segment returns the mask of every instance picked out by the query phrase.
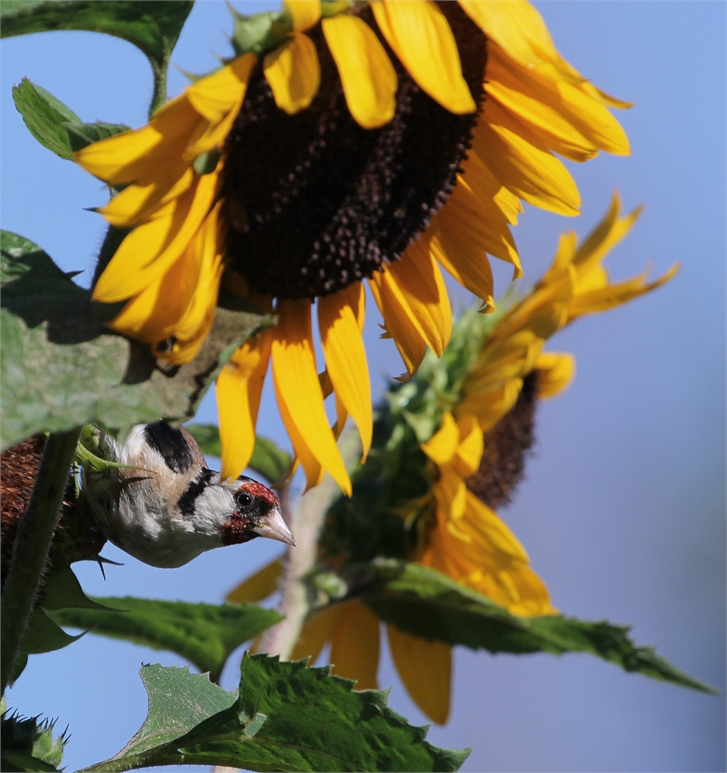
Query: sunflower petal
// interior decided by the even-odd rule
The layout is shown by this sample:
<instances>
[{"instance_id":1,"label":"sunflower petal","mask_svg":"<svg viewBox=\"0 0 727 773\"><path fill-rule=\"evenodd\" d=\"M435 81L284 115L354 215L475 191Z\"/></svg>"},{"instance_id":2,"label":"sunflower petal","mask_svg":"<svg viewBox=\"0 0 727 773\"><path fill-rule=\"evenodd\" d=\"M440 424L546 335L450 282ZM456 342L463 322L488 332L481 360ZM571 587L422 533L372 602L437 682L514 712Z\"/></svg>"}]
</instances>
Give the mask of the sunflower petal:
<instances>
[{"instance_id":1,"label":"sunflower petal","mask_svg":"<svg viewBox=\"0 0 727 773\"><path fill-rule=\"evenodd\" d=\"M449 716L451 673L451 647L443 641L428 641L404 632L389 624L387 630L390 651L398 673L411 698L428 717L439 724L445 724Z\"/></svg>"},{"instance_id":2,"label":"sunflower petal","mask_svg":"<svg viewBox=\"0 0 727 773\"><path fill-rule=\"evenodd\" d=\"M303 33L297 33L272 52L266 55L263 61L263 70L278 107L291 115L309 106L320 86L320 66L316 49L312 40Z\"/></svg>"},{"instance_id":3,"label":"sunflower petal","mask_svg":"<svg viewBox=\"0 0 727 773\"><path fill-rule=\"evenodd\" d=\"M321 342L328 372L337 398L345 408L345 412L351 415L359 430L365 458L371 446L372 426L371 390L366 355L362 337L365 298L363 284L357 282L341 292L318 300L318 317ZM337 410L339 431L342 428L342 412Z\"/></svg>"},{"instance_id":4,"label":"sunflower petal","mask_svg":"<svg viewBox=\"0 0 727 773\"><path fill-rule=\"evenodd\" d=\"M280 557L247 578L225 596L225 602L238 604L259 602L267 598L277 591L280 580L283 575L283 558Z\"/></svg>"},{"instance_id":5,"label":"sunflower petal","mask_svg":"<svg viewBox=\"0 0 727 773\"><path fill-rule=\"evenodd\" d=\"M329 660L333 667L333 674L357 681L355 690L378 689L377 673L379 661L380 635L380 625L379 620L369 607L356 599L343 604L337 623L332 633Z\"/></svg>"},{"instance_id":6,"label":"sunflower petal","mask_svg":"<svg viewBox=\"0 0 727 773\"><path fill-rule=\"evenodd\" d=\"M373 31L361 18L348 15L339 15L322 21L322 27L329 49L338 69L347 104L352 115L359 125L368 129L377 128L389 122L393 117L396 107L395 95L398 83L396 73L386 52Z\"/></svg>"},{"instance_id":7,"label":"sunflower petal","mask_svg":"<svg viewBox=\"0 0 727 773\"><path fill-rule=\"evenodd\" d=\"M476 105L462 74L458 49L450 26L441 10L432 2L400 0L384 0L370 3L375 19L385 39L416 82L425 92L446 109L455 114L470 113L476 111Z\"/></svg>"},{"instance_id":8,"label":"sunflower petal","mask_svg":"<svg viewBox=\"0 0 727 773\"><path fill-rule=\"evenodd\" d=\"M286 9L290 15L293 29L296 32L301 32L315 25L321 17L321 4L320 0L284 0L284 4Z\"/></svg>"},{"instance_id":9,"label":"sunflower petal","mask_svg":"<svg viewBox=\"0 0 727 773\"><path fill-rule=\"evenodd\" d=\"M394 341L407 369L407 373L396 380L404 380L412 376L417 370L426 350L426 339L420 325L412 313L402 296L400 290L387 271L375 273L369 281L369 286L385 323L387 335L391 337Z\"/></svg>"},{"instance_id":10,"label":"sunflower petal","mask_svg":"<svg viewBox=\"0 0 727 773\"><path fill-rule=\"evenodd\" d=\"M452 325L452 316L448 293L440 270L430 253L419 239L408 247L401 259L390 264L387 271L399 290L411 313L416 319L427 343L439 357L450 340Z\"/></svg>"},{"instance_id":11,"label":"sunflower petal","mask_svg":"<svg viewBox=\"0 0 727 773\"><path fill-rule=\"evenodd\" d=\"M250 339L235 351L218 376L216 386L219 425L222 448L222 467L220 475L222 479L236 479L249 463L255 444L255 430L261 395L270 356L272 333L267 331L257 337Z\"/></svg>"},{"instance_id":12,"label":"sunflower petal","mask_svg":"<svg viewBox=\"0 0 727 773\"><path fill-rule=\"evenodd\" d=\"M440 466L450 463L456 453L460 438L460 433L458 425L449 411L444 411L440 428L429 440L420 444L422 451L433 461Z\"/></svg>"},{"instance_id":13,"label":"sunflower petal","mask_svg":"<svg viewBox=\"0 0 727 773\"><path fill-rule=\"evenodd\" d=\"M290 660L294 661L309 657L309 666L313 666L323 648L330 637L337 622L343 606L338 604L327 607L305 622L300 635L290 656Z\"/></svg>"},{"instance_id":14,"label":"sunflower petal","mask_svg":"<svg viewBox=\"0 0 727 773\"><path fill-rule=\"evenodd\" d=\"M437 230L429 241L429 248L436 259L458 282L482 300L486 307L486 311L493 311L495 307L493 292L494 282L491 267L486 255L460 239L453 233L446 230Z\"/></svg>"},{"instance_id":15,"label":"sunflower petal","mask_svg":"<svg viewBox=\"0 0 727 773\"><path fill-rule=\"evenodd\" d=\"M275 311L279 314L279 324L273 331L272 356L274 382L279 406L287 415L286 426L289 432L298 433L313 457L334 479L346 494L350 496L351 486L349 477L329 426L323 404L323 396L317 373L312 338L310 300L279 300Z\"/></svg>"},{"instance_id":16,"label":"sunflower petal","mask_svg":"<svg viewBox=\"0 0 727 773\"><path fill-rule=\"evenodd\" d=\"M538 375L537 386L538 398L543 399L555 396L566 390L575 377L576 360L572 354L551 352L543 352L537 359L535 367Z\"/></svg>"}]
</instances>

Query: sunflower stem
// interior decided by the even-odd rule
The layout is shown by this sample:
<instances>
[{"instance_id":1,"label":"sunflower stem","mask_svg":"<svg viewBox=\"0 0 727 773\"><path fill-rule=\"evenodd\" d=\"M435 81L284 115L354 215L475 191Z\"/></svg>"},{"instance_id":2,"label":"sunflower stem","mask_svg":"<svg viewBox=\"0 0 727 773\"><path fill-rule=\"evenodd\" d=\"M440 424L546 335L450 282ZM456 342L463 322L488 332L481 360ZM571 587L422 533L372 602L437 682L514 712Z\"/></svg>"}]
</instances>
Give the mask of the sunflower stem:
<instances>
[{"instance_id":1,"label":"sunflower stem","mask_svg":"<svg viewBox=\"0 0 727 773\"><path fill-rule=\"evenodd\" d=\"M168 62L166 59L161 67L152 62L154 85L152 99L150 104L149 113L149 119L167 100L167 74Z\"/></svg>"},{"instance_id":2,"label":"sunflower stem","mask_svg":"<svg viewBox=\"0 0 727 773\"><path fill-rule=\"evenodd\" d=\"M340 494L340 489L330 476L326 475L323 481L300 498L296 506L292 508L289 526L296 539L297 547L289 549L286 556L282 586L282 598L277 611L285 615L285 619L267 631L260 646L260 651L279 656L281 660L289 659L311 607L311 598L306 578L315 566L318 553L318 539L329 507ZM357 463L361 455L360 439L355 429L350 428L340 437L339 446L344 462L349 470Z\"/></svg>"},{"instance_id":3,"label":"sunflower stem","mask_svg":"<svg viewBox=\"0 0 727 773\"><path fill-rule=\"evenodd\" d=\"M2 635L0 647L2 688L3 695L8 684L14 663L31 613L47 558L80 432L79 428L49 435L41 459L38 473L28 506L18 525L10 567L2 596Z\"/></svg>"}]
</instances>

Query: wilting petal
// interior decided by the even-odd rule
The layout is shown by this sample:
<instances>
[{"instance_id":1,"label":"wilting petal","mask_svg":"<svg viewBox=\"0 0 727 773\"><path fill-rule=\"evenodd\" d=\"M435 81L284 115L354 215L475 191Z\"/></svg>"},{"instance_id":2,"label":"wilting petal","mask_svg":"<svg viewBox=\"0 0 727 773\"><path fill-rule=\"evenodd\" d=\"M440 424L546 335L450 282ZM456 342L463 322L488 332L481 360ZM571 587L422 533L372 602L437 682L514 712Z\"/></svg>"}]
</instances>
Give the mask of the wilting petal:
<instances>
[{"instance_id":1,"label":"wilting petal","mask_svg":"<svg viewBox=\"0 0 727 773\"><path fill-rule=\"evenodd\" d=\"M313 666L321 651L330 637L340 615L343 605L337 604L327 607L305 622L300 635L290 656L290 660L294 661L309 657L309 666Z\"/></svg>"},{"instance_id":2,"label":"wilting petal","mask_svg":"<svg viewBox=\"0 0 727 773\"><path fill-rule=\"evenodd\" d=\"M396 107L395 95L398 83L397 76L388 56L373 30L360 18L349 15L341 15L322 20L322 28L331 54L336 63L349 110L358 124L368 129L377 128L389 122L393 117Z\"/></svg>"},{"instance_id":3,"label":"wilting petal","mask_svg":"<svg viewBox=\"0 0 727 773\"><path fill-rule=\"evenodd\" d=\"M384 0L370 3L375 19L384 37L414 80L427 94L452 113L461 114L475 112L476 106L468 87L462 75L460 59L454 36L444 14L434 3L428 2L400 0Z\"/></svg>"},{"instance_id":4,"label":"wilting petal","mask_svg":"<svg viewBox=\"0 0 727 773\"><path fill-rule=\"evenodd\" d=\"M270 563L246 579L224 597L226 602L239 604L259 602L267 598L277 591L281 579L283 575L283 558L281 557Z\"/></svg>"},{"instance_id":5,"label":"wilting petal","mask_svg":"<svg viewBox=\"0 0 727 773\"><path fill-rule=\"evenodd\" d=\"M377 674L379 659L380 635L379 631L380 625L379 620L369 607L356 599L344 603L331 636L331 649L328 661L333 665L333 674L358 681L354 689L360 690L369 689L378 689Z\"/></svg>"},{"instance_id":6,"label":"wilting petal","mask_svg":"<svg viewBox=\"0 0 727 773\"><path fill-rule=\"evenodd\" d=\"M272 90L277 106L292 115L309 106L318 90L320 83L320 67L315 46L311 39L304 34L298 33L265 57L263 63L265 76Z\"/></svg>"},{"instance_id":7,"label":"wilting petal","mask_svg":"<svg viewBox=\"0 0 727 773\"><path fill-rule=\"evenodd\" d=\"M401 292L387 271L375 273L369 281L369 286L379 309L384 319L387 332L394 340L407 370L407 374L396 380L405 380L416 372L426 350L426 339L419 324L401 295Z\"/></svg>"},{"instance_id":8,"label":"wilting petal","mask_svg":"<svg viewBox=\"0 0 727 773\"><path fill-rule=\"evenodd\" d=\"M210 174L199 177L195 185L180 197L169 204L152 220L135 228L124 240L99 279L93 293L93 300L110 303L126 299L139 293L165 273L182 255L211 209L217 189L217 174Z\"/></svg>"},{"instance_id":9,"label":"wilting petal","mask_svg":"<svg viewBox=\"0 0 727 773\"><path fill-rule=\"evenodd\" d=\"M273 331L272 357L274 381L280 407L288 412L287 430L297 431L310 452L317 461L334 479L346 494L350 494L351 488L350 480L327 420L323 404L323 396L317 373L312 338L310 301L304 299L293 301L278 301L276 311L279 315L279 324Z\"/></svg>"},{"instance_id":10,"label":"wilting petal","mask_svg":"<svg viewBox=\"0 0 727 773\"><path fill-rule=\"evenodd\" d=\"M321 341L328 373L337 397L358 426L365 458L371 445L372 425L371 390L365 350L362 337L365 299L363 284L357 283L342 291L318 300L318 317ZM339 415L339 429L343 428Z\"/></svg>"},{"instance_id":11,"label":"wilting petal","mask_svg":"<svg viewBox=\"0 0 727 773\"><path fill-rule=\"evenodd\" d=\"M428 717L439 724L445 724L449 716L451 671L451 647L443 641L428 641L402 631L391 625L387 625L388 639L392 657L398 673L411 698Z\"/></svg>"},{"instance_id":12,"label":"wilting petal","mask_svg":"<svg viewBox=\"0 0 727 773\"><path fill-rule=\"evenodd\" d=\"M535 366L538 374L537 387L538 398L542 399L555 396L568 388L575 376L575 358L572 354L551 352L540 353Z\"/></svg>"},{"instance_id":13,"label":"wilting petal","mask_svg":"<svg viewBox=\"0 0 727 773\"><path fill-rule=\"evenodd\" d=\"M257 337L251 338L235 351L218 376L216 387L220 435L222 447L222 479L236 479L249 462L255 447L255 430L261 395L269 360L273 333L266 331Z\"/></svg>"}]
</instances>

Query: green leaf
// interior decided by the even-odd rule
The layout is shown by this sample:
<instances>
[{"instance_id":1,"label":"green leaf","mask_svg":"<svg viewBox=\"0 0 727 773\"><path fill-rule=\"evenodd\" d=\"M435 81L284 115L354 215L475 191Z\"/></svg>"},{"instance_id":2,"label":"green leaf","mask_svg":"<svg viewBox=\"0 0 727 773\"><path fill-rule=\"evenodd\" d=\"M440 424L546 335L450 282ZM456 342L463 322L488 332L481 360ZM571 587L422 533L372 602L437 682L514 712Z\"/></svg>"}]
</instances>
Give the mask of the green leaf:
<instances>
[{"instance_id":1,"label":"green leaf","mask_svg":"<svg viewBox=\"0 0 727 773\"><path fill-rule=\"evenodd\" d=\"M22 718L16 714L11 715L4 713L2 720L2 761L0 768L4 771L57 771L61 763L66 740L65 733L57 737L52 736L55 723L47 720L39 721L39 717Z\"/></svg>"},{"instance_id":2,"label":"green leaf","mask_svg":"<svg viewBox=\"0 0 727 773\"><path fill-rule=\"evenodd\" d=\"M16 108L21 115L29 131L39 143L59 156L66 159L71 159L72 153L67 133L62 124L69 122L81 123L81 119L48 92L24 78L19 85L13 87L12 92Z\"/></svg>"},{"instance_id":3,"label":"green leaf","mask_svg":"<svg viewBox=\"0 0 727 773\"><path fill-rule=\"evenodd\" d=\"M222 765L256 771L452 771L459 768L469 752L436 748L425 740L426 729L413 727L386 705L387 693L373 690L353 692L353 682L330 675L329 668L307 668L304 662L282 662L264 655L245 655L242 662L239 695L229 707L210 716L184 734L150 748L142 738L143 752L131 745L113 759L87 769L96 773L175 764ZM178 681L177 685L165 684L165 694L149 695L150 711L145 727L153 722L162 738L166 732L175 736L175 728L170 728L170 718L175 717L174 695L187 689L184 684L190 675L179 671L169 675ZM189 712L184 710L180 726L188 724Z\"/></svg>"},{"instance_id":4,"label":"green leaf","mask_svg":"<svg viewBox=\"0 0 727 773\"><path fill-rule=\"evenodd\" d=\"M218 680L227 659L235 649L282 619L278 612L253 605L217 605L162 601L126 597L93 599L106 607L124 612L83 609L63 609L52 612L53 619L60 624L89 630L93 633L126 640L155 649L170 650L187 659L202 671L209 671L213 680Z\"/></svg>"},{"instance_id":5,"label":"green leaf","mask_svg":"<svg viewBox=\"0 0 727 773\"><path fill-rule=\"evenodd\" d=\"M120 304L109 305L90 302L90 292L75 285L38 246L23 237L4 231L0 233L0 270L2 282L1 339L3 355L0 370L2 385L2 443L3 449L39 432L65 430L88 423L101 423L124 432L135 423L192 417L201 398L237 345L272 322L272 318L244 306L241 302L221 300L227 307L218 309L212 331L194 362L169 370L159 368L148 347L109 332L105 325L119 310Z\"/></svg>"},{"instance_id":6,"label":"green leaf","mask_svg":"<svg viewBox=\"0 0 727 773\"><path fill-rule=\"evenodd\" d=\"M156 664L141 667L140 674L148 695L148 716L140 729L117 756L137 755L155 747L175 740L191 730L202 721L232 706L236 700L236 694L227 692L211 682L206 674L191 674L187 668L167 667Z\"/></svg>"},{"instance_id":7,"label":"green leaf","mask_svg":"<svg viewBox=\"0 0 727 773\"><path fill-rule=\"evenodd\" d=\"M112 609L89 599L84 593L77 578L68 564L59 571L53 573L44 581L44 596L42 606L48 611L72 608L76 609L109 610Z\"/></svg>"},{"instance_id":8,"label":"green leaf","mask_svg":"<svg viewBox=\"0 0 727 773\"><path fill-rule=\"evenodd\" d=\"M160 68L165 66L193 4L193 0L168 0L161 2L134 0L121 1L109 0L102 2L95 0L3 0L2 5L0 36L5 37L56 30L82 30L106 33L126 40L139 48Z\"/></svg>"},{"instance_id":9,"label":"green leaf","mask_svg":"<svg viewBox=\"0 0 727 773\"><path fill-rule=\"evenodd\" d=\"M349 568L349 587L362 594L362 600L383 620L405 631L429 640L436 639L455 645L463 645L473 649L485 649L491 652L530 653L543 651L558 654L569 652L585 652L612 662L625 670L705 692L716 693L713 688L685 673L657 654L653 647L638 647L628 636L629 627L614 625L606 621L590 622L558 615L535 617L518 617L483 596L460 585L439 572L413 563L384 561L374 564Z\"/></svg>"},{"instance_id":10,"label":"green leaf","mask_svg":"<svg viewBox=\"0 0 727 773\"><path fill-rule=\"evenodd\" d=\"M292 457L276 445L273 441L256 435L256 442L253 455L248 465L249 468L263 476L272 483L276 483L283 478L292 461ZM207 425L191 424L185 426L198 443L203 453L208 455L221 457L221 444L218 427L214 425Z\"/></svg>"}]
</instances>

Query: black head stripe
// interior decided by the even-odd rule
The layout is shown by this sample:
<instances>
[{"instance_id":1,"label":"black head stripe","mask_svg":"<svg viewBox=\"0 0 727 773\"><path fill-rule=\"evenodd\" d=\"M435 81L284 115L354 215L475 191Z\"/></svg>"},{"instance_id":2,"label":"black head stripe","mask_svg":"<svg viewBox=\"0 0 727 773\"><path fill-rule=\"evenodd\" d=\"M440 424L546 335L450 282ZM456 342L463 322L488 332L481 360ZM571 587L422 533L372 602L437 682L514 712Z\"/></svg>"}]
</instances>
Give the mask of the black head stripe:
<instances>
[{"instance_id":1,"label":"black head stripe","mask_svg":"<svg viewBox=\"0 0 727 773\"><path fill-rule=\"evenodd\" d=\"M192 451L187 440L181 431L172 427L163 420L146 425L144 431L148 443L157 449L170 469L178 473L184 473L194 465L194 459Z\"/></svg>"},{"instance_id":2,"label":"black head stripe","mask_svg":"<svg viewBox=\"0 0 727 773\"><path fill-rule=\"evenodd\" d=\"M177 505L182 515L189 516L193 515L195 511L195 503L197 498L204 490L215 473L207 468L202 468L192 481L188 484L187 488L178 501Z\"/></svg>"}]
</instances>

